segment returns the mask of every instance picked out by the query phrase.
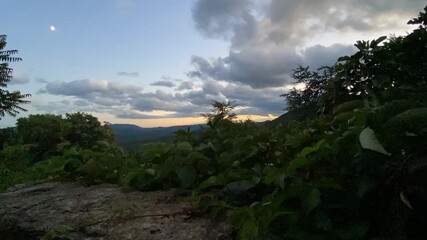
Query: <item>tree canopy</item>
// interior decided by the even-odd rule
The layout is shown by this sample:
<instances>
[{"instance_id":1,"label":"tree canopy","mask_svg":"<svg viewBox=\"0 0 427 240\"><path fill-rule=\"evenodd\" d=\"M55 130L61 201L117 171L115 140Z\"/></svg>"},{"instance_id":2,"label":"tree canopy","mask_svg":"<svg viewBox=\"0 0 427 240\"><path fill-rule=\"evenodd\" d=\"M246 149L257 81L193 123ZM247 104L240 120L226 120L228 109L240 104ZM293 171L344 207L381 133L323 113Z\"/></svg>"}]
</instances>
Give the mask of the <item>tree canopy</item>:
<instances>
[{"instance_id":1,"label":"tree canopy","mask_svg":"<svg viewBox=\"0 0 427 240\"><path fill-rule=\"evenodd\" d=\"M9 67L9 63L14 62L18 62L22 60L21 58L12 56L18 53L18 50L5 50L6 43L6 35L0 35L0 119L7 114L11 116L15 116L21 111L27 111L19 105L25 104L30 102L26 99L32 95L28 94L23 94L19 91L15 91L11 92L5 89L7 87L7 83L12 80L12 75L13 69Z\"/></svg>"}]
</instances>

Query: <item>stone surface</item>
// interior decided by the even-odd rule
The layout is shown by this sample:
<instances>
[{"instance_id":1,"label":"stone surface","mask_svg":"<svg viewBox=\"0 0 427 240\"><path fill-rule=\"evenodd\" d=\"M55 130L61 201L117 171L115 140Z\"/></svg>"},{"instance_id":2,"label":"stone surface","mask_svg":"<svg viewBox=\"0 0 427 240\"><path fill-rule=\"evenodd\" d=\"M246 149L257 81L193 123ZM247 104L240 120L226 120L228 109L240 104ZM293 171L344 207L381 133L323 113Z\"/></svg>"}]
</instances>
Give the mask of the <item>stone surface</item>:
<instances>
[{"instance_id":1,"label":"stone surface","mask_svg":"<svg viewBox=\"0 0 427 240\"><path fill-rule=\"evenodd\" d=\"M116 240L134 239L139 240L151 239L155 240L159 239L199 239L208 240L231 239L229 229L223 224L217 224L208 219L199 215L188 197L177 197L170 191L164 191L144 192L128 190L124 190L114 185L107 184L91 186L84 186L78 182L71 183L45 182L18 186L0 195L0 239L71 239Z\"/></svg>"}]
</instances>

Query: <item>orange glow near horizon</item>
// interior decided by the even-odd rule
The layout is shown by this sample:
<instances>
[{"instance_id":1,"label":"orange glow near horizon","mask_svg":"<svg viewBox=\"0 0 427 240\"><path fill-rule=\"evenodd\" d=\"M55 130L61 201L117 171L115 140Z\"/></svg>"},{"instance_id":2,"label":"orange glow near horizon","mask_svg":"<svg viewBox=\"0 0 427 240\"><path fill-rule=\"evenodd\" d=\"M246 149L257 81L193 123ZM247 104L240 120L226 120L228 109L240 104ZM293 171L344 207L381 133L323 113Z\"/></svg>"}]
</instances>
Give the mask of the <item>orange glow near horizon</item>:
<instances>
[{"instance_id":1,"label":"orange glow near horizon","mask_svg":"<svg viewBox=\"0 0 427 240\"><path fill-rule=\"evenodd\" d=\"M133 124L142 127L164 127L185 125L204 124L207 120L203 117L194 117L172 118L167 118L145 119L126 119L116 118L109 114L91 113L95 116L101 121L106 121L113 124ZM278 117L270 114L265 116L261 115L238 115L237 120L241 120L243 121L249 119L256 122L260 121L264 121L271 120Z\"/></svg>"}]
</instances>

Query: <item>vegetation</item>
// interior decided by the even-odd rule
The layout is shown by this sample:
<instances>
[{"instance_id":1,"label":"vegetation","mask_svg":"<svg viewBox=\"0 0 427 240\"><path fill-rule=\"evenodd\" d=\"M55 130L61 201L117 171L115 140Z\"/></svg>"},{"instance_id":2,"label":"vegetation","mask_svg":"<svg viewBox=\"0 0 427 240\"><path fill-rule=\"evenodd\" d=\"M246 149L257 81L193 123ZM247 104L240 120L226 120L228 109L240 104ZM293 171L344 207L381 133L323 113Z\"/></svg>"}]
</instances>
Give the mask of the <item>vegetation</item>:
<instances>
[{"instance_id":1,"label":"vegetation","mask_svg":"<svg viewBox=\"0 0 427 240\"><path fill-rule=\"evenodd\" d=\"M307 86L304 90L292 90L287 97L290 111L310 106L315 114L309 120L269 126L248 121L235 121L231 103L214 102L214 112L206 115L209 125L196 134L190 131L178 131L174 143L145 143L138 154L126 154L113 144L109 125L100 125L94 117L80 113L67 115L65 119L55 115L35 115L18 120L17 131L9 131L9 137L1 153L0 168L0 190L18 183L42 178L72 180L78 179L92 183L111 182L145 191L172 188L191 189L203 210L215 217L227 219L236 231L236 239L424 239L427 234L425 227L427 212L427 49L427 25L426 13L420 13L419 17L408 22L420 26L405 37L381 37L372 41L360 41L355 44L359 51L353 55L341 57L336 65L313 72L303 66L295 71L294 77Z\"/></svg>"},{"instance_id":2,"label":"vegetation","mask_svg":"<svg viewBox=\"0 0 427 240\"><path fill-rule=\"evenodd\" d=\"M12 116L16 116L20 111L27 111L18 105L24 104L30 102L26 98L30 97L30 94L23 94L19 91L15 91L11 92L3 88L7 88L7 83L12 79L12 75L13 69L9 67L9 62L17 62L22 60L20 58L12 56L19 52L16 50L4 50L6 43L6 35L0 35L0 119L7 114Z\"/></svg>"}]
</instances>

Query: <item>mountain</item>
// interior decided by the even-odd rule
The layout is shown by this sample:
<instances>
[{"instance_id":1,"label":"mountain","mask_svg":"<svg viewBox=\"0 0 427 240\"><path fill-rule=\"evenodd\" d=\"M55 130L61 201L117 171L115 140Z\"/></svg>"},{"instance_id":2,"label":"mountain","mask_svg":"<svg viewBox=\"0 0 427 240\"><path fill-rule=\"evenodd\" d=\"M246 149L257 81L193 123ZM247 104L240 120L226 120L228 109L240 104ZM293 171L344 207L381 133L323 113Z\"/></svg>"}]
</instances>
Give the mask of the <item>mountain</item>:
<instances>
[{"instance_id":1,"label":"mountain","mask_svg":"<svg viewBox=\"0 0 427 240\"><path fill-rule=\"evenodd\" d=\"M175 132L181 129L187 130L185 129L189 128L191 130L195 130L199 129L202 125L188 125L165 127L145 128L130 124L112 124L111 127L115 135L116 142L117 144L126 148L137 148L142 144L147 142L158 141L165 141L172 140Z\"/></svg>"},{"instance_id":2,"label":"mountain","mask_svg":"<svg viewBox=\"0 0 427 240\"><path fill-rule=\"evenodd\" d=\"M311 106L303 107L297 110L291 110L285 113L273 120L264 122L265 125L270 127L274 127L280 124L285 125L286 125L293 121L301 122L314 117L317 115L318 108L314 105L315 106Z\"/></svg>"}]
</instances>

